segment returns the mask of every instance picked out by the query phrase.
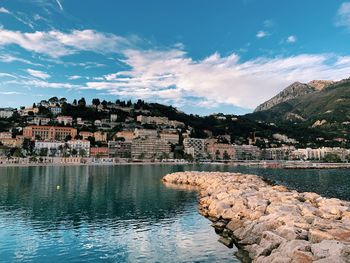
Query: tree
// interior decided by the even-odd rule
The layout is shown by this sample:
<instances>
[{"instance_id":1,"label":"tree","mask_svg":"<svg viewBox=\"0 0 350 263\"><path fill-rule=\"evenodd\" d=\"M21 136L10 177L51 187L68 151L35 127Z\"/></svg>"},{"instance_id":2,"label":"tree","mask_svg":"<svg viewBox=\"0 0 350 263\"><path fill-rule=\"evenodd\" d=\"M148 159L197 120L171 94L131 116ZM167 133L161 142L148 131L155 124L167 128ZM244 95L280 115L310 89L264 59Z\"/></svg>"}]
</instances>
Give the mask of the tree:
<instances>
[{"instance_id":1,"label":"tree","mask_svg":"<svg viewBox=\"0 0 350 263\"><path fill-rule=\"evenodd\" d=\"M227 161L231 159L228 153L226 152L228 151L224 151L223 156L223 160Z\"/></svg>"},{"instance_id":2,"label":"tree","mask_svg":"<svg viewBox=\"0 0 350 263\"><path fill-rule=\"evenodd\" d=\"M46 157L48 154L48 148L41 148L39 154L39 156Z\"/></svg>"},{"instance_id":3,"label":"tree","mask_svg":"<svg viewBox=\"0 0 350 263\"><path fill-rule=\"evenodd\" d=\"M65 139L63 140L66 142L70 141L71 139L72 141L72 136L71 135L67 135Z\"/></svg>"},{"instance_id":4,"label":"tree","mask_svg":"<svg viewBox=\"0 0 350 263\"><path fill-rule=\"evenodd\" d=\"M78 100L74 99L72 104L76 106L77 105L77 101Z\"/></svg>"},{"instance_id":5,"label":"tree","mask_svg":"<svg viewBox=\"0 0 350 263\"><path fill-rule=\"evenodd\" d=\"M81 107L85 107L86 106L86 102L84 97L83 97L79 100L78 101L78 105Z\"/></svg>"},{"instance_id":6,"label":"tree","mask_svg":"<svg viewBox=\"0 0 350 263\"><path fill-rule=\"evenodd\" d=\"M55 96L56 97L52 97L47 101L52 104L57 104L59 101L57 97Z\"/></svg>"},{"instance_id":7,"label":"tree","mask_svg":"<svg viewBox=\"0 0 350 263\"><path fill-rule=\"evenodd\" d=\"M104 109L106 109L108 104L106 100L103 100L101 104L102 105Z\"/></svg>"},{"instance_id":8,"label":"tree","mask_svg":"<svg viewBox=\"0 0 350 263\"><path fill-rule=\"evenodd\" d=\"M73 138L77 140L82 140L84 138L80 135L77 135Z\"/></svg>"},{"instance_id":9,"label":"tree","mask_svg":"<svg viewBox=\"0 0 350 263\"><path fill-rule=\"evenodd\" d=\"M87 139L90 143L91 146L94 146L96 144L95 137L89 136Z\"/></svg>"},{"instance_id":10,"label":"tree","mask_svg":"<svg viewBox=\"0 0 350 263\"><path fill-rule=\"evenodd\" d=\"M26 151L28 153L30 154L28 155L32 155L35 145L35 143L29 139L28 138L24 138L22 145L22 149Z\"/></svg>"},{"instance_id":11,"label":"tree","mask_svg":"<svg viewBox=\"0 0 350 263\"><path fill-rule=\"evenodd\" d=\"M19 148L15 148L15 149L12 155L14 157L22 158L23 157L22 150Z\"/></svg>"},{"instance_id":12,"label":"tree","mask_svg":"<svg viewBox=\"0 0 350 263\"><path fill-rule=\"evenodd\" d=\"M98 98L94 98L93 100L92 98L92 103L96 108L97 110L97 108L100 104L100 100Z\"/></svg>"},{"instance_id":13,"label":"tree","mask_svg":"<svg viewBox=\"0 0 350 263\"><path fill-rule=\"evenodd\" d=\"M72 149L72 152L71 152L73 156L75 156L79 153L78 152L76 149Z\"/></svg>"},{"instance_id":14,"label":"tree","mask_svg":"<svg viewBox=\"0 0 350 263\"><path fill-rule=\"evenodd\" d=\"M329 163L339 163L343 161L341 159L337 154L329 153L325 155L323 159L324 162Z\"/></svg>"},{"instance_id":15,"label":"tree","mask_svg":"<svg viewBox=\"0 0 350 263\"><path fill-rule=\"evenodd\" d=\"M67 102L67 99L65 98L60 98L59 101L60 104L63 104Z\"/></svg>"},{"instance_id":16,"label":"tree","mask_svg":"<svg viewBox=\"0 0 350 263\"><path fill-rule=\"evenodd\" d=\"M57 153L57 149L55 148L50 148L50 155L51 157L55 157Z\"/></svg>"},{"instance_id":17,"label":"tree","mask_svg":"<svg viewBox=\"0 0 350 263\"><path fill-rule=\"evenodd\" d=\"M81 148L79 150L79 156L82 157L86 157L87 154L85 149Z\"/></svg>"},{"instance_id":18,"label":"tree","mask_svg":"<svg viewBox=\"0 0 350 263\"><path fill-rule=\"evenodd\" d=\"M193 156L190 154L184 153L184 159L189 162L193 162L194 160Z\"/></svg>"},{"instance_id":19,"label":"tree","mask_svg":"<svg viewBox=\"0 0 350 263\"><path fill-rule=\"evenodd\" d=\"M218 161L220 158L220 151L218 150L216 150L215 156Z\"/></svg>"}]
</instances>

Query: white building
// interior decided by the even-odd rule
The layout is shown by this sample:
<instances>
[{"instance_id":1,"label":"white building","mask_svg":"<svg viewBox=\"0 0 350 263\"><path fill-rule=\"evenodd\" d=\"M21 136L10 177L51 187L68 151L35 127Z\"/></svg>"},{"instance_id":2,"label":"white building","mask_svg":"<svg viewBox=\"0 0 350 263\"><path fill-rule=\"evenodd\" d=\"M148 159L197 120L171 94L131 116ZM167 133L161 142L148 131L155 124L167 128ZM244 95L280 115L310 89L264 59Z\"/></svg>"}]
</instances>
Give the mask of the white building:
<instances>
[{"instance_id":1,"label":"white building","mask_svg":"<svg viewBox=\"0 0 350 263\"><path fill-rule=\"evenodd\" d=\"M14 112L15 111L11 108L2 108L4 109L0 109L0 118L9 118L13 116Z\"/></svg>"},{"instance_id":2,"label":"white building","mask_svg":"<svg viewBox=\"0 0 350 263\"><path fill-rule=\"evenodd\" d=\"M61 114L62 110L61 107L54 106L56 107L52 107L51 106L50 111L55 115Z\"/></svg>"},{"instance_id":3,"label":"white building","mask_svg":"<svg viewBox=\"0 0 350 263\"><path fill-rule=\"evenodd\" d=\"M34 117L34 118L30 123L37 125L48 125L50 121L50 118L38 117Z\"/></svg>"},{"instance_id":4,"label":"white building","mask_svg":"<svg viewBox=\"0 0 350 263\"><path fill-rule=\"evenodd\" d=\"M205 150L205 141L204 139L194 138L185 138L183 142L184 148L184 152L191 155L195 158L199 157L204 154Z\"/></svg>"},{"instance_id":5,"label":"white building","mask_svg":"<svg viewBox=\"0 0 350 263\"><path fill-rule=\"evenodd\" d=\"M110 117L110 121L112 122L116 122L118 118L118 115L116 114L111 114Z\"/></svg>"},{"instance_id":6,"label":"white building","mask_svg":"<svg viewBox=\"0 0 350 263\"><path fill-rule=\"evenodd\" d=\"M72 150L76 150L78 155L82 155L81 154L83 151L86 158L87 157L90 155L90 141L86 140L71 140L67 142L67 143L72 153Z\"/></svg>"},{"instance_id":7,"label":"white building","mask_svg":"<svg viewBox=\"0 0 350 263\"><path fill-rule=\"evenodd\" d=\"M35 150L38 154L43 149L47 149L48 151L47 155L60 156L61 154L60 148L61 150L63 146L64 147L65 142L51 141L35 141Z\"/></svg>"},{"instance_id":8,"label":"white building","mask_svg":"<svg viewBox=\"0 0 350 263\"><path fill-rule=\"evenodd\" d=\"M70 116L58 116L56 119L56 120L59 124L68 125L72 125L73 122L73 118Z\"/></svg>"}]
</instances>

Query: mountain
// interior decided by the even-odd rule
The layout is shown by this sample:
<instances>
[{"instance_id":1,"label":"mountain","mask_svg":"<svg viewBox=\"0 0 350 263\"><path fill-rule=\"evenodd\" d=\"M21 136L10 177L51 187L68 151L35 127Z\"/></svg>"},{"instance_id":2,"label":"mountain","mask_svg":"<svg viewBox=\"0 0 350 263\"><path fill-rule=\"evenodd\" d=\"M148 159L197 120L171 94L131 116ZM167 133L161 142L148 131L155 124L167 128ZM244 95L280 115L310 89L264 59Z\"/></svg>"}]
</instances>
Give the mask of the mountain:
<instances>
[{"instance_id":1,"label":"mountain","mask_svg":"<svg viewBox=\"0 0 350 263\"><path fill-rule=\"evenodd\" d=\"M314 80L306 84L298 82L295 82L286 88L281 92L269 100L263 103L256 108L254 112L257 112L266 110L270 109L276 105L294 99L301 97L307 94L316 92L321 91L330 85L334 83L333 81L321 80Z\"/></svg>"},{"instance_id":2,"label":"mountain","mask_svg":"<svg viewBox=\"0 0 350 263\"><path fill-rule=\"evenodd\" d=\"M295 82L286 88L275 96L269 100L263 103L256 108L254 112L264 111L270 109L276 105L277 105L286 101L300 97L306 94L312 93L316 90L309 85L298 82Z\"/></svg>"},{"instance_id":3,"label":"mountain","mask_svg":"<svg viewBox=\"0 0 350 263\"><path fill-rule=\"evenodd\" d=\"M350 139L349 130L350 132L350 79L345 79L337 82L323 81L313 81L307 84L298 83L294 83L272 99L264 103L257 108L254 113L245 116L252 120L264 123L278 123L278 127L286 127L289 125L291 129L303 127L318 133L322 133L322 137L334 138L338 137L343 138Z\"/></svg>"}]
</instances>

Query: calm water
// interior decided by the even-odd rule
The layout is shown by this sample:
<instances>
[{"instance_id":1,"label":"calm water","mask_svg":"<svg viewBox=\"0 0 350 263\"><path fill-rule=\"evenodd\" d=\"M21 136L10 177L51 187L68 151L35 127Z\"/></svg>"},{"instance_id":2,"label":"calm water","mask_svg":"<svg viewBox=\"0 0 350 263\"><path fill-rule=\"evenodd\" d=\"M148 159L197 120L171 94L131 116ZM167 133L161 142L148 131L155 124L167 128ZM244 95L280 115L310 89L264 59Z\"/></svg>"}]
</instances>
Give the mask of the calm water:
<instances>
[{"instance_id":1,"label":"calm water","mask_svg":"<svg viewBox=\"0 0 350 263\"><path fill-rule=\"evenodd\" d=\"M297 170L274 170L208 165L132 165L128 166L40 167L0 167L0 262L239 262L234 256L235 249L229 249L217 242L218 237L210 226L210 222L197 213L197 193L167 188L161 182L161 177L170 172L188 170L208 170L248 172L258 174L301 191L314 191L332 197L337 197L350 200L350 172L346 170Z\"/></svg>"}]
</instances>

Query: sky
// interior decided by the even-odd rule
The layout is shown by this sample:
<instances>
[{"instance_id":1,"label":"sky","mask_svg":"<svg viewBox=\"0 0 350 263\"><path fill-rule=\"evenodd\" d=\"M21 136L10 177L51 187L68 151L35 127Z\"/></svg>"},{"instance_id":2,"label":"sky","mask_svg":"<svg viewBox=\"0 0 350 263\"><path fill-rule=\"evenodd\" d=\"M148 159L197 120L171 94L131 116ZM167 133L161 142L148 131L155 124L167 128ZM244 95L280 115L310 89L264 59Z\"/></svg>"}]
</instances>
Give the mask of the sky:
<instances>
[{"instance_id":1,"label":"sky","mask_svg":"<svg viewBox=\"0 0 350 263\"><path fill-rule=\"evenodd\" d=\"M260 104L273 96L295 81L308 82L315 79L338 80L350 77L350 2L343 1L295 0L222 0L218 1L202 0L103 0L0 0L0 107L12 107L27 106L53 96L64 97L70 101L84 97L88 100L96 97L112 101L118 99L133 100L142 99L174 106L186 112L204 115L214 113L243 114L251 112Z\"/></svg>"}]
</instances>

